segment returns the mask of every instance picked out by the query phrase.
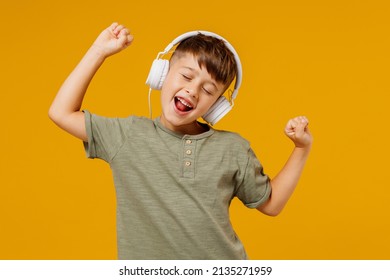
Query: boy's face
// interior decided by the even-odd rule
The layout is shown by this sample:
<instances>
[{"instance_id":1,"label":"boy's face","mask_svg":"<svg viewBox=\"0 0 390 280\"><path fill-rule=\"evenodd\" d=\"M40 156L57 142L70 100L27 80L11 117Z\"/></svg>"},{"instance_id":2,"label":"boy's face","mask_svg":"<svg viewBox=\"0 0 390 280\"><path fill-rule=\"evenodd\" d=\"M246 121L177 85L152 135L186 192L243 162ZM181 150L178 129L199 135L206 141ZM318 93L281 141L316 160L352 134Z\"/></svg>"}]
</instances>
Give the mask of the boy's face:
<instances>
[{"instance_id":1,"label":"boy's face","mask_svg":"<svg viewBox=\"0 0 390 280\"><path fill-rule=\"evenodd\" d=\"M185 134L197 134L203 132L203 128L197 123L197 119L206 113L223 92L225 88L224 84L215 81L207 71L205 67L200 68L197 60L192 54L184 54L173 58L170 63L170 68L161 90L161 96L162 114L160 119L162 124L167 128L174 131Z\"/></svg>"}]
</instances>

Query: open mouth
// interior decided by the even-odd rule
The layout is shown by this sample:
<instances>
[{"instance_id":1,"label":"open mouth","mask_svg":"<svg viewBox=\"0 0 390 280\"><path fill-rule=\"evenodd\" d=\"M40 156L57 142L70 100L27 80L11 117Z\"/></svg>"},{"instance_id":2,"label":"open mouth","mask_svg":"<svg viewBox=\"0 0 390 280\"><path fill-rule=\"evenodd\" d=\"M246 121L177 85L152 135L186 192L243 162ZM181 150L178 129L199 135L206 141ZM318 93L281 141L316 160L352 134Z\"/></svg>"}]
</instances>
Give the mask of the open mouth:
<instances>
[{"instance_id":1,"label":"open mouth","mask_svg":"<svg viewBox=\"0 0 390 280\"><path fill-rule=\"evenodd\" d=\"M178 110L182 112L187 112L193 109L192 105L187 102L187 101L180 97L176 97L174 98L175 102L175 105Z\"/></svg>"}]
</instances>

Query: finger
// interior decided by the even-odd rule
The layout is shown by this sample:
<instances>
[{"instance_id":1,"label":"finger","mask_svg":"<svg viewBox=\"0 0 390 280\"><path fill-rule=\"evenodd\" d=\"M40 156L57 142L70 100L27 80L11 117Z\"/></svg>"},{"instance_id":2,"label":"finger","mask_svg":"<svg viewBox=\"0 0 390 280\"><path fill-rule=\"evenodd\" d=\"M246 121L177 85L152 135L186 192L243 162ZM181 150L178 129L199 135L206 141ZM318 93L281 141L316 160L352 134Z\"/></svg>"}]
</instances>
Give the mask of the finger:
<instances>
[{"instance_id":1,"label":"finger","mask_svg":"<svg viewBox=\"0 0 390 280\"><path fill-rule=\"evenodd\" d=\"M292 119L288 121L286 128L288 131L293 131L295 129L296 125L295 121Z\"/></svg>"},{"instance_id":2,"label":"finger","mask_svg":"<svg viewBox=\"0 0 390 280\"><path fill-rule=\"evenodd\" d=\"M119 24L114 28L113 32L117 37L121 31L122 30L124 29L124 26L120 24Z\"/></svg>"},{"instance_id":3,"label":"finger","mask_svg":"<svg viewBox=\"0 0 390 280\"><path fill-rule=\"evenodd\" d=\"M126 46L128 46L133 42L134 38L132 35L127 35L127 39Z\"/></svg>"},{"instance_id":4,"label":"finger","mask_svg":"<svg viewBox=\"0 0 390 280\"><path fill-rule=\"evenodd\" d=\"M121 32L118 39L118 44L119 42L120 46L125 47L129 46L132 42L133 40L133 36L129 34L130 35L125 34L125 32Z\"/></svg>"},{"instance_id":5,"label":"finger","mask_svg":"<svg viewBox=\"0 0 390 280\"><path fill-rule=\"evenodd\" d=\"M285 133L289 135L293 135L295 132L296 126L297 128L298 123L296 119L290 119L287 124L285 128Z\"/></svg>"},{"instance_id":6,"label":"finger","mask_svg":"<svg viewBox=\"0 0 390 280\"><path fill-rule=\"evenodd\" d=\"M291 120L295 125L295 126L299 126L297 125L300 124L308 125L309 121L308 120L305 116L300 116L296 117Z\"/></svg>"},{"instance_id":7,"label":"finger","mask_svg":"<svg viewBox=\"0 0 390 280\"><path fill-rule=\"evenodd\" d=\"M306 117L302 116L296 118L300 121L299 122L295 130L295 135L297 138L301 138L305 136L303 135L306 133L308 133L308 119Z\"/></svg>"},{"instance_id":8,"label":"finger","mask_svg":"<svg viewBox=\"0 0 390 280\"><path fill-rule=\"evenodd\" d=\"M110 28L109 26L110 31L114 32L115 28L119 25L118 24L117 22L113 22L110 26Z\"/></svg>"},{"instance_id":9,"label":"finger","mask_svg":"<svg viewBox=\"0 0 390 280\"><path fill-rule=\"evenodd\" d=\"M299 116L299 118L298 116L299 122L304 123L307 125L309 122L307 118L308 117L303 116Z\"/></svg>"},{"instance_id":10,"label":"finger","mask_svg":"<svg viewBox=\"0 0 390 280\"><path fill-rule=\"evenodd\" d=\"M303 121L299 122L299 123L295 129L295 134L297 138L301 138L304 135L306 126L307 125L306 122Z\"/></svg>"},{"instance_id":11,"label":"finger","mask_svg":"<svg viewBox=\"0 0 390 280\"><path fill-rule=\"evenodd\" d=\"M129 35L130 33L130 32L127 28L123 28L122 30L121 28L119 35Z\"/></svg>"}]
</instances>

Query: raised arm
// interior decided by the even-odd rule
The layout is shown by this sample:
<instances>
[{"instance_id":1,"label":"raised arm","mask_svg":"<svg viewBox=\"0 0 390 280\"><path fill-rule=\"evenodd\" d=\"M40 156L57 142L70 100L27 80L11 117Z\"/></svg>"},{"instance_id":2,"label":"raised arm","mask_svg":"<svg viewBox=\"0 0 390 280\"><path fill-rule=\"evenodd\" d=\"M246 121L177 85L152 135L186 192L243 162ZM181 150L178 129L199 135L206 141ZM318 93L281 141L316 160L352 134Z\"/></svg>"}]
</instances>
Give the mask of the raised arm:
<instances>
[{"instance_id":1,"label":"raised arm","mask_svg":"<svg viewBox=\"0 0 390 280\"><path fill-rule=\"evenodd\" d=\"M312 137L308 128L308 121L306 117L297 117L289 121L285 129L286 135L294 142L295 148L284 166L281 170L271 181L272 192L269 200L257 208L260 211L265 214L272 216L278 215L282 210L291 196L297 185L307 159L312 145Z\"/></svg>"},{"instance_id":2,"label":"raised arm","mask_svg":"<svg viewBox=\"0 0 390 280\"><path fill-rule=\"evenodd\" d=\"M114 22L112 25L104 30L100 34L79 63L67 78L58 92L49 110L49 116L51 120L64 130L82 140L87 142L87 137L85 125L84 113L80 111L81 105L88 87L95 74L106 58L121 51L131 44L133 37L125 27Z\"/></svg>"}]
</instances>

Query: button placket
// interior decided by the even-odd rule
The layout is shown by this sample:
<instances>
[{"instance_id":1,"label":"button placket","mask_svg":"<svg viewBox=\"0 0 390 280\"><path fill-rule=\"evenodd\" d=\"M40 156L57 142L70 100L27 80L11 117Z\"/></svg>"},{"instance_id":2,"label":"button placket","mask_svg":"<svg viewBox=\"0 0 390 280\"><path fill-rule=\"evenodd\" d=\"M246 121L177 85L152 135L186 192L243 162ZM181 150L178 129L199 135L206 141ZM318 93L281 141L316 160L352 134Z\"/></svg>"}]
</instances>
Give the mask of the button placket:
<instances>
[{"instance_id":1,"label":"button placket","mask_svg":"<svg viewBox=\"0 0 390 280\"><path fill-rule=\"evenodd\" d=\"M183 176L189 178L193 178L194 176L194 166L195 160L194 155L195 155L194 151L195 149L196 141L191 139L186 139L184 140L183 151L183 163L182 161L183 167Z\"/></svg>"}]
</instances>

